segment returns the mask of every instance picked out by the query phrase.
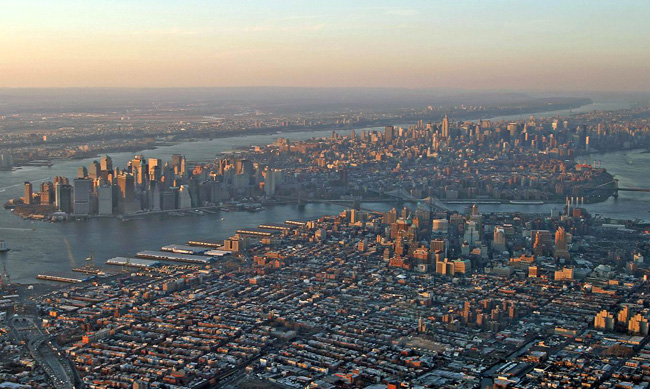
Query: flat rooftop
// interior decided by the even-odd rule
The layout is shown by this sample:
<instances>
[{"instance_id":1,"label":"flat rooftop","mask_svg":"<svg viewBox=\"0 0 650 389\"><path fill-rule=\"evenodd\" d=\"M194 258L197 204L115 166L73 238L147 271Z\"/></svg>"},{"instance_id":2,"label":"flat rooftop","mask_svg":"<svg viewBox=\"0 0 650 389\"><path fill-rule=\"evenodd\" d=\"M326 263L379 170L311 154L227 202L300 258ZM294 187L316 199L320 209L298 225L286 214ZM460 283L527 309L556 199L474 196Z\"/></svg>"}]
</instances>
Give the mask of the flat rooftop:
<instances>
[{"instance_id":1,"label":"flat rooftop","mask_svg":"<svg viewBox=\"0 0 650 389\"><path fill-rule=\"evenodd\" d=\"M193 255L203 254L208 249L194 246L178 244L172 244L170 245L166 245L161 248L162 251L167 251L176 253L187 254L195 254Z\"/></svg>"},{"instance_id":2,"label":"flat rooftop","mask_svg":"<svg viewBox=\"0 0 650 389\"><path fill-rule=\"evenodd\" d=\"M123 266L133 267L140 268L147 268L157 266L161 263L158 261L148 259L138 258L118 257L107 259L106 264L110 265Z\"/></svg>"},{"instance_id":3,"label":"flat rooftop","mask_svg":"<svg viewBox=\"0 0 650 389\"><path fill-rule=\"evenodd\" d=\"M212 261L210 257L181 254L169 252L159 251L153 251L146 250L137 253L137 257L142 258L182 262L200 264L208 264Z\"/></svg>"},{"instance_id":4,"label":"flat rooftop","mask_svg":"<svg viewBox=\"0 0 650 389\"><path fill-rule=\"evenodd\" d=\"M211 250L204 252L204 255L212 257L221 257L232 254L232 251L213 249L215 250Z\"/></svg>"}]
</instances>

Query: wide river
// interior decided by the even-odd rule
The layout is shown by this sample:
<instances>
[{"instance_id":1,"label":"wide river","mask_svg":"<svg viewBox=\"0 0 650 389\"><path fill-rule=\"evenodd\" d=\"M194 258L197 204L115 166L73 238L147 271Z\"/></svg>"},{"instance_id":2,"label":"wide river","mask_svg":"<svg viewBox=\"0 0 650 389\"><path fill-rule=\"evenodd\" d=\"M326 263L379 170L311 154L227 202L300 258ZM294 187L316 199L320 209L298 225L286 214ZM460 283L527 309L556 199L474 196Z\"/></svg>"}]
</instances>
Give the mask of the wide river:
<instances>
[{"instance_id":1,"label":"wide river","mask_svg":"<svg viewBox=\"0 0 650 389\"><path fill-rule=\"evenodd\" d=\"M289 219L303 220L340 212L343 208L339 205L321 204L308 204L300 210L296 205L272 206L258 213L238 212L186 216L154 215L139 219L125 221L115 218L94 218L87 221L60 223L26 221L0 208L0 238L6 241L12 251L0 254L0 263L5 264L13 282L32 283L38 273L69 273L72 267L83 265L91 250L95 253L96 264L103 264L107 259L117 256L134 256L138 251L159 248L164 245L195 240L217 241L226 238L242 227L253 227L266 222L282 222ZM204 161L213 159L218 153L253 144L267 144L282 136L294 140L328 136L332 131L296 132L281 134L232 137L199 142L191 142L144 151L145 156L169 160L174 153L185 154L189 160ZM31 181L36 189L42 181L50 180L57 175L74 177L78 166L88 166L92 159L56 161L53 167L27 167L12 171L0 171L0 201L4 202L10 198L23 195L23 181ZM597 160L620 180L620 186L649 187L650 154L635 150L592 155L591 160ZM618 199L611 198L604 202L586 206L590 212L613 218L650 220L650 193L634 192L621 192ZM542 205L479 205L482 212L518 211L535 213L548 212L561 205L546 204ZM134 153L110 153L114 166L124 167ZM391 208L391 204L365 203L363 207L383 211ZM461 212L467 205L451 205ZM339 131L344 136L348 131Z\"/></svg>"}]
</instances>

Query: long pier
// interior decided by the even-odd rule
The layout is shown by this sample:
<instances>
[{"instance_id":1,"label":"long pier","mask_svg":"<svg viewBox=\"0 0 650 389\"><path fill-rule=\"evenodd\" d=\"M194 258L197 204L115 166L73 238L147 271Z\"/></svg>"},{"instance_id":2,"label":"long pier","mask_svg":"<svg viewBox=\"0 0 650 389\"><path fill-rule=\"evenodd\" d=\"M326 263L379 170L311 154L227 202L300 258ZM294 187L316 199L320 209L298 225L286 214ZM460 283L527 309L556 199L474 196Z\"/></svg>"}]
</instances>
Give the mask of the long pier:
<instances>
[{"instance_id":1,"label":"long pier","mask_svg":"<svg viewBox=\"0 0 650 389\"><path fill-rule=\"evenodd\" d=\"M37 279L44 280L60 282L69 283L82 283L90 280L96 277L93 275L81 278L79 278L72 276L59 275L45 274L38 274L36 277Z\"/></svg>"}]
</instances>

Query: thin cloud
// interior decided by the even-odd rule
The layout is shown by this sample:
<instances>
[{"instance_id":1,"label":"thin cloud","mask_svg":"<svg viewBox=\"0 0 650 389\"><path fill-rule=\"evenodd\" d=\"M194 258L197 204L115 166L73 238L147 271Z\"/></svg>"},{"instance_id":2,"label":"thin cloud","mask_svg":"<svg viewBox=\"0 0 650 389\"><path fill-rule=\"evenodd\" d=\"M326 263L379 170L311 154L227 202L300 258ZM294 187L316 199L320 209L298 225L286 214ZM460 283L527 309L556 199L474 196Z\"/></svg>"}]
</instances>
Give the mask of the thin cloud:
<instances>
[{"instance_id":1,"label":"thin cloud","mask_svg":"<svg viewBox=\"0 0 650 389\"><path fill-rule=\"evenodd\" d=\"M128 33L129 35L140 36L192 36L209 33L212 31L210 30L191 30L176 28L172 28L170 29L160 29L150 30L132 31Z\"/></svg>"},{"instance_id":2,"label":"thin cloud","mask_svg":"<svg viewBox=\"0 0 650 389\"><path fill-rule=\"evenodd\" d=\"M232 32L307 32L320 31L325 29L325 24L322 23L318 24L311 24L289 25L260 25L249 27L241 28L237 28L227 29L227 31Z\"/></svg>"},{"instance_id":3,"label":"thin cloud","mask_svg":"<svg viewBox=\"0 0 650 389\"><path fill-rule=\"evenodd\" d=\"M408 9L404 8L402 9L389 9L385 10L385 14L387 15L396 16L406 17L419 15L420 13L421 12L415 9Z\"/></svg>"}]
</instances>

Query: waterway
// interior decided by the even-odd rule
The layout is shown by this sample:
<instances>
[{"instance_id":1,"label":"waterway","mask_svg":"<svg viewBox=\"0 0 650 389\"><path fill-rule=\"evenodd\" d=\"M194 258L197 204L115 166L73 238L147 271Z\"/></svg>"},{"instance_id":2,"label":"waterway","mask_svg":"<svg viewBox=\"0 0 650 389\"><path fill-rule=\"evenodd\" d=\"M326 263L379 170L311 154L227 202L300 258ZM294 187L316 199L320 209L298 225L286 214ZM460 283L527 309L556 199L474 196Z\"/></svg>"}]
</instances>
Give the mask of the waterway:
<instances>
[{"instance_id":1,"label":"waterway","mask_svg":"<svg viewBox=\"0 0 650 389\"><path fill-rule=\"evenodd\" d=\"M305 220L339 212L343 209L341 205L325 204L307 204L302 210L295 205L275 205L257 213L237 212L185 216L157 215L126 221L115 218L96 218L81 222L51 223L24 220L0 208L0 239L6 240L12 251L0 254L0 263L4 264L13 281L25 283L35 282L35 276L40 273L70 273L71 268L82 265L92 249L98 264L103 264L107 259L117 256L134 256L138 251L159 248L164 245L192 240L219 241L233 234L236 229L243 227L253 227L266 222L282 222L289 219ZM190 142L144 151L145 157L154 157L169 160L174 153L185 154L189 160L207 161L215 158L219 153L251 145L269 144L279 137L300 140L331 135L331 130L233 137L197 142ZM31 181L36 189L40 182L50 180L57 175L74 177L78 166L87 166L94 158L80 160L56 161L53 167L27 167L11 171L0 171L0 202L22 195L24 181ZM650 187L647 173L650 166L650 154L636 150L592 155L590 160L597 160L620 180L620 186ZM626 219L650 219L650 194L639 192L621 192L618 199L611 198L602 203L585 206L589 211L607 217ZM546 213L561 206L556 204L530 205L486 204L478 207L483 212L500 212L519 211L529 213ZM134 153L110 153L114 166L124 166ZM365 203L364 208L386 211L393 205L383 203ZM462 211L467 205L457 204L450 207ZM349 132L339 131L343 136Z\"/></svg>"},{"instance_id":2,"label":"waterway","mask_svg":"<svg viewBox=\"0 0 650 389\"><path fill-rule=\"evenodd\" d=\"M631 101L623 100L614 100L612 101L598 101L575 108L569 109L556 110L534 113L524 113L511 115L499 116L488 118L492 121L498 121L521 120L527 119L531 116L538 118L567 117L573 114L586 113L596 111L607 111L632 108L633 104ZM476 122L479 120L472 120Z\"/></svg>"}]
</instances>

